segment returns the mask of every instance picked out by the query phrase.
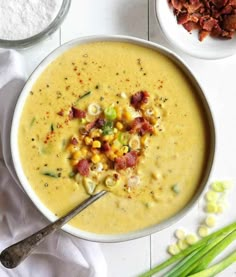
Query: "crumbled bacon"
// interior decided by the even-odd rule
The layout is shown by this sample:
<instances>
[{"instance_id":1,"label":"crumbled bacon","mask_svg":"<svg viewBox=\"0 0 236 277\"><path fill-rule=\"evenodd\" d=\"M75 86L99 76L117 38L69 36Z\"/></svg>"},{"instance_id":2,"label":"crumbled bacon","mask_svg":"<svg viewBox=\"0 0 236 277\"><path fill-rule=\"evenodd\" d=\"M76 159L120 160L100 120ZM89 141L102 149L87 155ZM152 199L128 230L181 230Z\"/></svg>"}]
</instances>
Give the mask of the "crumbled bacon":
<instances>
[{"instance_id":1,"label":"crumbled bacon","mask_svg":"<svg viewBox=\"0 0 236 277\"><path fill-rule=\"evenodd\" d=\"M101 145L101 150L102 152L106 152L110 151L111 147L109 143L107 142L103 142L102 147Z\"/></svg>"},{"instance_id":2,"label":"crumbled bacon","mask_svg":"<svg viewBox=\"0 0 236 277\"><path fill-rule=\"evenodd\" d=\"M230 15L226 16L224 22L223 21L224 25L223 26L225 30L230 31L235 31L236 29L236 14L232 14L234 15Z\"/></svg>"},{"instance_id":3,"label":"crumbled bacon","mask_svg":"<svg viewBox=\"0 0 236 277\"><path fill-rule=\"evenodd\" d=\"M121 157L117 157L115 160L115 169L118 170L126 169L127 168L136 166L138 159L138 155L136 151L131 151Z\"/></svg>"},{"instance_id":4,"label":"crumbled bacon","mask_svg":"<svg viewBox=\"0 0 236 277\"><path fill-rule=\"evenodd\" d=\"M131 97L131 102L130 102L132 106L136 109L138 109L144 104L148 102L148 99L149 95L147 91L141 91L137 92L133 95Z\"/></svg>"},{"instance_id":5,"label":"crumbled bacon","mask_svg":"<svg viewBox=\"0 0 236 277\"><path fill-rule=\"evenodd\" d=\"M85 118L86 116L86 112L82 110L78 109L74 107L72 107L69 113L69 117L70 119L77 118L82 119L80 118Z\"/></svg>"},{"instance_id":6,"label":"crumbled bacon","mask_svg":"<svg viewBox=\"0 0 236 277\"><path fill-rule=\"evenodd\" d=\"M152 133L153 131L153 127L145 118L141 117L136 117L131 124L130 134L131 133L137 133L142 136L143 135L146 133Z\"/></svg>"},{"instance_id":7,"label":"crumbled bacon","mask_svg":"<svg viewBox=\"0 0 236 277\"><path fill-rule=\"evenodd\" d=\"M229 39L233 37L233 34L236 30L236 0L188 0L190 1L182 0L168 0L169 4L173 7L177 20L177 23L182 25L186 30L190 32L195 29L199 29L199 40L202 41L206 36L210 35L214 37L228 38Z\"/></svg>"},{"instance_id":8,"label":"crumbled bacon","mask_svg":"<svg viewBox=\"0 0 236 277\"><path fill-rule=\"evenodd\" d=\"M100 118L97 119L87 124L85 128L87 132L91 132L89 131L94 128L99 128L99 129L103 127L106 121L104 120L106 119Z\"/></svg>"},{"instance_id":9,"label":"crumbled bacon","mask_svg":"<svg viewBox=\"0 0 236 277\"><path fill-rule=\"evenodd\" d=\"M74 136L71 140L71 144L76 145L78 144L78 141Z\"/></svg>"},{"instance_id":10,"label":"crumbled bacon","mask_svg":"<svg viewBox=\"0 0 236 277\"><path fill-rule=\"evenodd\" d=\"M57 114L61 116L65 115L64 114L64 110L62 108Z\"/></svg>"},{"instance_id":11,"label":"crumbled bacon","mask_svg":"<svg viewBox=\"0 0 236 277\"><path fill-rule=\"evenodd\" d=\"M83 159L81 160L80 160L76 166L77 170L80 174L80 175L84 176L88 176L89 174L90 169L89 165L89 161L87 159Z\"/></svg>"}]
</instances>

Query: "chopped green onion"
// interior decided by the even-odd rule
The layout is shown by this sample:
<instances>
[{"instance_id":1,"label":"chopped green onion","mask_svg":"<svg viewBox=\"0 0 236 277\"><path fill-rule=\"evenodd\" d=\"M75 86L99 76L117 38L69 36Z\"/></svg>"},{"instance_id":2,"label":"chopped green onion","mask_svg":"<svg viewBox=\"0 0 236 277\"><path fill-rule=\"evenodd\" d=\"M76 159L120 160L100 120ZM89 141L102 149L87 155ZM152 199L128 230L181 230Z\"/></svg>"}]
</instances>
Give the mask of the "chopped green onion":
<instances>
[{"instance_id":1,"label":"chopped green onion","mask_svg":"<svg viewBox=\"0 0 236 277\"><path fill-rule=\"evenodd\" d=\"M82 99L90 95L91 93L91 91L89 91L80 96L79 97L77 100L74 104L75 105Z\"/></svg>"},{"instance_id":2,"label":"chopped green onion","mask_svg":"<svg viewBox=\"0 0 236 277\"><path fill-rule=\"evenodd\" d=\"M185 239L182 239L178 240L177 244L179 248L179 249L183 250L187 248L188 246L188 245Z\"/></svg>"},{"instance_id":3,"label":"chopped green onion","mask_svg":"<svg viewBox=\"0 0 236 277\"><path fill-rule=\"evenodd\" d=\"M72 178L76 175L76 173L72 171L72 172L69 173L69 177Z\"/></svg>"},{"instance_id":4,"label":"chopped green onion","mask_svg":"<svg viewBox=\"0 0 236 277\"><path fill-rule=\"evenodd\" d=\"M33 117L30 123L30 127L32 127L36 119L37 118Z\"/></svg>"},{"instance_id":5,"label":"chopped green onion","mask_svg":"<svg viewBox=\"0 0 236 277\"><path fill-rule=\"evenodd\" d=\"M223 235L219 235L218 237L213 240L204 247L201 248L196 251L195 251L189 255L175 266L174 268L167 273L166 272L165 277L177 277L188 276L189 273L192 272L193 268L194 270L198 264L196 263L200 260L201 262L201 257L205 255L207 253L216 245L221 241L222 241L225 236Z\"/></svg>"},{"instance_id":6,"label":"chopped green onion","mask_svg":"<svg viewBox=\"0 0 236 277\"><path fill-rule=\"evenodd\" d=\"M215 181L217 182L213 182L211 185L212 189L216 192L224 192L225 190L224 182L220 181Z\"/></svg>"},{"instance_id":7,"label":"chopped green onion","mask_svg":"<svg viewBox=\"0 0 236 277\"><path fill-rule=\"evenodd\" d=\"M175 235L177 239L184 239L185 238L185 234L184 230L178 229L175 231Z\"/></svg>"},{"instance_id":8,"label":"chopped green onion","mask_svg":"<svg viewBox=\"0 0 236 277\"><path fill-rule=\"evenodd\" d=\"M180 193L180 189L178 184L174 184L171 188L174 193L179 194Z\"/></svg>"},{"instance_id":9,"label":"chopped green onion","mask_svg":"<svg viewBox=\"0 0 236 277\"><path fill-rule=\"evenodd\" d=\"M101 113L101 109L100 105L99 105L95 103L91 103L88 107L88 114L92 115L93 116L99 115Z\"/></svg>"},{"instance_id":10,"label":"chopped green onion","mask_svg":"<svg viewBox=\"0 0 236 277\"><path fill-rule=\"evenodd\" d=\"M209 227L214 227L216 223L216 220L214 216L207 216L207 218L205 220L205 224Z\"/></svg>"},{"instance_id":11,"label":"chopped green onion","mask_svg":"<svg viewBox=\"0 0 236 277\"><path fill-rule=\"evenodd\" d=\"M168 247L168 250L169 254L173 255L173 256L178 254L179 252L180 254L180 250L177 244L176 243L171 245Z\"/></svg>"},{"instance_id":12,"label":"chopped green onion","mask_svg":"<svg viewBox=\"0 0 236 277\"><path fill-rule=\"evenodd\" d=\"M52 133L54 131L54 127L53 122L50 127Z\"/></svg>"},{"instance_id":13,"label":"chopped green onion","mask_svg":"<svg viewBox=\"0 0 236 277\"><path fill-rule=\"evenodd\" d=\"M114 107L110 106L111 107L107 107L104 111L105 117L106 119L111 121L116 119L117 115L116 110Z\"/></svg>"},{"instance_id":14,"label":"chopped green onion","mask_svg":"<svg viewBox=\"0 0 236 277\"><path fill-rule=\"evenodd\" d=\"M113 133L113 123L112 121L109 121L105 122L105 123L102 128L103 133L101 134L105 135L108 135Z\"/></svg>"},{"instance_id":15,"label":"chopped green onion","mask_svg":"<svg viewBox=\"0 0 236 277\"><path fill-rule=\"evenodd\" d=\"M94 191L96 187L96 184L90 179L85 177L84 180L84 186L88 194L91 194L89 195L93 194Z\"/></svg>"},{"instance_id":16,"label":"chopped green onion","mask_svg":"<svg viewBox=\"0 0 236 277\"><path fill-rule=\"evenodd\" d=\"M121 144L123 145L127 145L128 143L128 142L130 135L126 132L120 132L118 135L118 139Z\"/></svg>"},{"instance_id":17,"label":"chopped green onion","mask_svg":"<svg viewBox=\"0 0 236 277\"><path fill-rule=\"evenodd\" d=\"M141 148L140 139L137 135L134 135L134 137L133 135L129 141L129 144L128 144L131 149L133 150L137 150Z\"/></svg>"},{"instance_id":18,"label":"chopped green onion","mask_svg":"<svg viewBox=\"0 0 236 277\"><path fill-rule=\"evenodd\" d=\"M106 187L111 188L116 187L114 186L118 185L119 181L116 179L112 177L114 176L107 176L105 180L105 183Z\"/></svg>"},{"instance_id":19,"label":"chopped green onion","mask_svg":"<svg viewBox=\"0 0 236 277\"><path fill-rule=\"evenodd\" d=\"M196 243L198 240L197 236L193 234L190 234L186 236L186 241L188 245L192 245Z\"/></svg>"},{"instance_id":20,"label":"chopped green onion","mask_svg":"<svg viewBox=\"0 0 236 277\"><path fill-rule=\"evenodd\" d=\"M209 190L206 194L205 196L207 201L211 202L212 201L217 201L217 200L219 196L219 194L218 193L212 190Z\"/></svg>"},{"instance_id":21,"label":"chopped green onion","mask_svg":"<svg viewBox=\"0 0 236 277\"><path fill-rule=\"evenodd\" d=\"M209 202L209 204L208 202L205 208L205 211L208 213L216 213L218 209L217 204L213 202Z\"/></svg>"},{"instance_id":22,"label":"chopped green onion","mask_svg":"<svg viewBox=\"0 0 236 277\"><path fill-rule=\"evenodd\" d=\"M58 178L59 177L57 173L49 172L45 172L41 174L44 174L42 175L48 176L54 178Z\"/></svg>"},{"instance_id":23,"label":"chopped green onion","mask_svg":"<svg viewBox=\"0 0 236 277\"><path fill-rule=\"evenodd\" d=\"M199 227L198 232L199 236L202 237L206 237L208 235L209 231L209 229L207 228L208 227L203 225Z\"/></svg>"}]
</instances>

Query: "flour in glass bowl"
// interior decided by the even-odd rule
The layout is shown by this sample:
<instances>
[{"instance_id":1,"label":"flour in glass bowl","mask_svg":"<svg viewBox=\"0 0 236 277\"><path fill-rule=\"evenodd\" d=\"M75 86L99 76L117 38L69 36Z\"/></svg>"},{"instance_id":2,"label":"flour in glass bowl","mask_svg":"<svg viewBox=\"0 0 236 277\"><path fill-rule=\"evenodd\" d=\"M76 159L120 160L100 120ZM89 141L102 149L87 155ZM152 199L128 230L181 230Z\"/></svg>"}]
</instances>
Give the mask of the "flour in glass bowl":
<instances>
[{"instance_id":1,"label":"flour in glass bowl","mask_svg":"<svg viewBox=\"0 0 236 277\"><path fill-rule=\"evenodd\" d=\"M62 0L0 0L0 39L9 40L20 40L28 38L33 36L39 33L45 29L54 19L58 13L62 4Z\"/></svg>"}]
</instances>

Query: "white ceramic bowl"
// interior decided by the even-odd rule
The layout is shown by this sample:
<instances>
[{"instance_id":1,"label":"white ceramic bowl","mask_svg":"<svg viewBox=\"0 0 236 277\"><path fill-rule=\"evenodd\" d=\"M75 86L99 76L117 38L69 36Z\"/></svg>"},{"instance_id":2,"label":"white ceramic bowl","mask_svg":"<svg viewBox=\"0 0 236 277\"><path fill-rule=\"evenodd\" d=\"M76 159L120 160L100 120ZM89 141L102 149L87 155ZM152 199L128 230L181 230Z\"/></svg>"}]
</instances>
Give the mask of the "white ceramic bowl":
<instances>
[{"instance_id":1,"label":"white ceramic bowl","mask_svg":"<svg viewBox=\"0 0 236 277\"><path fill-rule=\"evenodd\" d=\"M208 179L212 167L215 149L215 131L211 112L201 87L186 64L172 52L165 48L156 44L143 40L135 38L123 36L95 36L91 37L79 38L63 45L55 50L47 57L42 62L31 75L22 91L17 103L13 117L11 133L11 149L14 166L18 177L25 191L38 209L51 221L55 221L57 218L41 201L32 188L25 175L21 164L18 146L18 130L22 111L24 107L24 104L35 82L48 65L60 55L64 52L73 47L81 44L98 41L118 41L127 42L153 49L165 55L175 62L186 74L189 78L196 90L197 95L206 113L208 126L210 131L210 138L209 136L210 146L209 153L205 171L201 182L192 200L176 215L154 226L148 227L148 228L124 234L114 235L105 234L105 235L92 233L80 230L67 224L62 229L71 234L84 239L101 242L115 242L133 239L148 235L163 229L174 223L185 215L196 202L203 191Z\"/></svg>"},{"instance_id":2,"label":"white ceramic bowl","mask_svg":"<svg viewBox=\"0 0 236 277\"><path fill-rule=\"evenodd\" d=\"M162 31L170 43L175 47L190 55L198 58L207 59L218 59L227 57L232 55L236 53L236 35L234 38L225 40L214 38L208 36L204 41L200 42L198 39L198 32L199 31L195 30L190 33L181 25L177 23L176 18L173 12L168 3L168 0L156 0L156 13L159 24Z\"/></svg>"}]
</instances>

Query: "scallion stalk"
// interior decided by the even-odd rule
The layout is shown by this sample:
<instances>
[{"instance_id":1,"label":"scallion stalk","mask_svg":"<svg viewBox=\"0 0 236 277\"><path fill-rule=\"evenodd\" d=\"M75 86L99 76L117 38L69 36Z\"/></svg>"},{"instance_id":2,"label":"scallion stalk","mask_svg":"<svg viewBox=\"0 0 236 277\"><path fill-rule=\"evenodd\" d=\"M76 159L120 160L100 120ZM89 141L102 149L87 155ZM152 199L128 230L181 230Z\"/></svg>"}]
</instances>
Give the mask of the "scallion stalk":
<instances>
[{"instance_id":1,"label":"scallion stalk","mask_svg":"<svg viewBox=\"0 0 236 277\"><path fill-rule=\"evenodd\" d=\"M178 254L170 258L162 263L151 269L145 273L139 276L142 277L148 277L158 272L177 262L191 253L197 249L199 249L206 245L211 241L218 237L219 236L225 236L225 237L230 233L236 230L236 222L235 222L207 236L191 246L186 249L182 251Z\"/></svg>"},{"instance_id":2,"label":"scallion stalk","mask_svg":"<svg viewBox=\"0 0 236 277\"><path fill-rule=\"evenodd\" d=\"M191 277L210 277L214 276L220 272L222 271L233 263L236 262L236 251L232 253L220 262L204 270L194 274L188 276Z\"/></svg>"}]
</instances>

